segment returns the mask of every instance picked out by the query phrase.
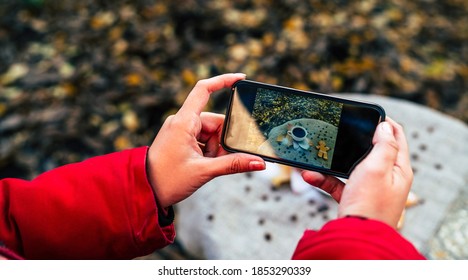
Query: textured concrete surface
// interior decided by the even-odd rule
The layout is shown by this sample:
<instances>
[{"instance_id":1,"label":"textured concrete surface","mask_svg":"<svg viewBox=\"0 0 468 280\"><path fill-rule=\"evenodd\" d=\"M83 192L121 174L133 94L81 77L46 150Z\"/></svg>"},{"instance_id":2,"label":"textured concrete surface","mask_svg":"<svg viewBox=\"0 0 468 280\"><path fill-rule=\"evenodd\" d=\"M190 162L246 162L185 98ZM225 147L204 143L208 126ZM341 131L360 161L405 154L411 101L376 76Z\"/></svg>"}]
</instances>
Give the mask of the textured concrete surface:
<instances>
[{"instance_id":1,"label":"textured concrete surface","mask_svg":"<svg viewBox=\"0 0 468 280\"><path fill-rule=\"evenodd\" d=\"M468 259L468 193L464 192L453 203L435 236L431 239L429 251L429 257L432 259Z\"/></svg>"},{"instance_id":2,"label":"textured concrete surface","mask_svg":"<svg viewBox=\"0 0 468 280\"><path fill-rule=\"evenodd\" d=\"M276 190L271 187L271 174L274 170L269 173L244 174L221 177L211 182L186 201L177 206L178 214L178 239L190 253L200 258L217 259L289 259L300 236L306 228L318 229L328 220L336 217L336 202L312 190L296 193L287 188ZM423 202L407 210L403 227L400 233L408 239L427 257L433 259L468 259L467 219L468 167L468 127L464 123L430 109L409 102L382 97L362 95L347 95L347 96L380 104L384 107L388 115L404 126L408 140L415 177L412 190ZM292 181L298 180L296 172Z\"/></svg>"},{"instance_id":3,"label":"textured concrete surface","mask_svg":"<svg viewBox=\"0 0 468 280\"><path fill-rule=\"evenodd\" d=\"M188 200L180 204L177 227L179 239L189 252L200 258L217 259L287 259L291 257L297 243L306 228L318 228L331 218L336 216L336 203L313 190L300 194L295 194L288 188L275 189L271 185L270 178L261 174L250 175L241 174L218 178L211 182Z\"/></svg>"}]
</instances>

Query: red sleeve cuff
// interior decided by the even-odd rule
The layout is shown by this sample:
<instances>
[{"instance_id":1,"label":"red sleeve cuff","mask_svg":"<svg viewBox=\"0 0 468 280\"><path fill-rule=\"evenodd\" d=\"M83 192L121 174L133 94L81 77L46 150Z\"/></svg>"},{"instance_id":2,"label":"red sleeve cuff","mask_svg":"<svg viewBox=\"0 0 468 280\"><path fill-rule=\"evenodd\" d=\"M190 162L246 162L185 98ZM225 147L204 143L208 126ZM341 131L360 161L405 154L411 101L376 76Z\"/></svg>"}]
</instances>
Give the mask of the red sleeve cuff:
<instances>
[{"instance_id":1,"label":"red sleeve cuff","mask_svg":"<svg viewBox=\"0 0 468 280\"><path fill-rule=\"evenodd\" d=\"M140 223L134 225L136 241L141 249L153 247L155 243L159 247L163 247L173 242L175 237L175 231L173 223L172 224L173 216L170 220L170 212L166 213L160 208L154 195L153 189L148 181L146 163L146 159L148 147L142 147L133 149L134 156L132 157L130 166L134 166L134 177L136 189L141 194L134 197L138 200L128 206L133 207L133 212L137 218L133 219L130 219ZM153 246L147 246L151 244L153 244ZM140 206L145 205L145 207Z\"/></svg>"},{"instance_id":2,"label":"red sleeve cuff","mask_svg":"<svg viewBox=\"0 0 468 280\"><path fill-rule=\"evenodd\" d=\"M357 259L426 259L416 249L411 243L404 238L394 229L386 224L376 220L347 217L328 222L321 230L317 231L309 230L305 232L298 245L293 255L292 259L340 259L344 260Z\"/></svg>"}]
</instances>

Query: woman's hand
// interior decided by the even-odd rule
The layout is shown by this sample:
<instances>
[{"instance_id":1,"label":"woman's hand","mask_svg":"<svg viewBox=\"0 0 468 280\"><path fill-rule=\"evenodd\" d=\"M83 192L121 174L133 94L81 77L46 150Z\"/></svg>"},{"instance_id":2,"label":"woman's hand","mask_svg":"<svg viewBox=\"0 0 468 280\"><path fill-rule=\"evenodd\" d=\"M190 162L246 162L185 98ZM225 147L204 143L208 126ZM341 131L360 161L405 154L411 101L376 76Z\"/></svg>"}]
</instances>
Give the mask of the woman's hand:
<instances>
[{"instance_id":1,"label":"woman's hand","mask_svg":"<svg viewBox=\"0 0 468 280\"><path fill-rule=\"evenodd\" d=\"M199 81L190 93L180 110L174 115L167 119L149 149L147 160L148 177L161 207L165 208L185 199L210 180L218 176L243 172L261 170L265 169L265 163L260 157L240 153L228 154L220 145L220 138L222 131L224 116L212 113L201 113L209 99L211 93L224 88L229 88L237 81L245 78L245 74L226 74Z\"/></svg>"},{"instance_id":2,"label":"woman's hand","mask_svg":"<svg viewBox=\"0 0 468 280\"><path fill-rule=\"evenodd\" d=\"M339 204L339 217L350 215L357 215L382 221L396 228L406 202L413 178L413 174L409 158L409 152L405 136L402 127L388 117L385 122L380 123L376 130L373 140L374 147L367 157L355 168L346 184L332 176L309 171L303 171L302 176L305 181L329 193Z\"/></svg>"}]
</instances>

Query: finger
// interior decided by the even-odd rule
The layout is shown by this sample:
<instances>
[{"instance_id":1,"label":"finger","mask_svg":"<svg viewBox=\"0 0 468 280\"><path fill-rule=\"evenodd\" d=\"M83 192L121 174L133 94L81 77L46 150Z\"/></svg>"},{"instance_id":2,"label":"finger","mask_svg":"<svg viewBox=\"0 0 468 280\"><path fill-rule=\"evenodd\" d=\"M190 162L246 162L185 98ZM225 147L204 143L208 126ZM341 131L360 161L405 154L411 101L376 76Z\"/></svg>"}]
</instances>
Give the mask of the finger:
<instances>
[{"instance_id":1,"label":"finger","mask_svg":"<svg viewBox=\"0 0 468 280\"><path fill-rule=\"evenodd\" d=\"M337 202L340 202L341 198L344 188L344 183L338 179L334 177L329 175L325 175L317 172L309 171L303 171L301 174L304 180L308 183L324 191L331 195Z\"/></svg>"},{"instance_id":2,"label":"finger","mask_svg":"<svg viewBox=\"0 0 468 280\"><path fill-rule=\"evenodd\" d=\"M375 132L373 140L374 146L368 156L362 161L360 165L364 165L366 167L364 169L372 173L377 176L384 175L390 175L393 173L389 171L393 169L398 155L399 147L394 135L394 130L392 125L388 122L384 121L379 124Z\"/></svg>"},{"instance_id":3,"label":"finger","mask_svg":"<svg viewBox=\"0 0 468 280\"><path fill-rule=\"evenodd\" d=\"M225 154L223 149L223 153L219 153L221 148L220 145L220 137L222 133L223 124L224 120L224 115L212 113L203 112L200 117L202 125L202 128L200 134L197 138L198 141L205 144L204 151L204 156L211 157L215 157L220 155Z\"/></svg>"},{"instance_id":4,"label":"finger","mask_svg":"<svg viewBox=\"0 0 468 280\"><path fill-rule=\"evenodd\" d=\"M200 114L208 102L211 93L224 88L230 88L237 80L245 79L246 75L239 73L234 74L225 74L217 76L211 78L198 81L197 83L188 96L184 103L179 112L190 115L194 113L198 115Z\"/></svg>"},{"instance_id":5,"label":"finger","mask_svg":"<svg viewBox=\"0 0 468 280\"><path fill-rule=\"evenodd\" d=\"M200 116L202 127L198 140L201 142L207 142L210 137L214 134L220 137L223 127L225 116L221 114L211 113L207 112L203 112Z\"/></svg>"},{"instance_id":6,"label":"finger","mask_svg":"<svg viewBox=\"0 0 468 280\"><path fill-rule=\"evenodd\" d=\"M409 150L408 145L404 131L402 126L397 123L393 120L387 117L387 121L393 126L394 135L398 145L399 149L395 165L398 166L406 173L412 172L411 169L411 164L409 154Z\"/></svg>"},{"instance_id":7,"label":"finger","mask_svg":"<svg viewBox=\"0 0 468 280\"><path fill-rule=\"evenodd\" d=\"M212 135L212 136L208 138L205 142L201 143L198 144L202 146L203 156L208 157L215 157L226 154L223 152L225 151L219 151L223 149L220 145L218 136L213 134Z\"/></svg>"},{"instance_id":8,"label":"finger","mask_svg":"<svg viewBox=\"0 0 468 280\"><path fill-rule=\"evenodd\" d=\"M212 178L224 175L239 173L243 172L263 170L265 169L265 164L264 160L259 157L247 154L239 153L233 153L214 158L203 158L203 165L208 171L209 176Z\"/></svg>"}]
</instances>

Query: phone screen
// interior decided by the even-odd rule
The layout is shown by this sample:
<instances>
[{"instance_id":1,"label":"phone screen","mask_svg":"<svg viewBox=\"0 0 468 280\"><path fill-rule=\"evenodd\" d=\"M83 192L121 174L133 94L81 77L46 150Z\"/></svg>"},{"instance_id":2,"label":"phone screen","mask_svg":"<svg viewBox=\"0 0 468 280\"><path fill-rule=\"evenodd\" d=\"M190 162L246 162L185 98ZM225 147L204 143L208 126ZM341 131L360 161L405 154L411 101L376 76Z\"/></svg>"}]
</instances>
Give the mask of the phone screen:
<instances>
[{"instance_id":1,"label":"phone screen","mask_svg":"<svg viewBox=\"0 0 468 280\"><path fill-rule=\"evenodd\" d=\"M330 96L248 81L240 81L233 86L222 139L223 147L230 151L239 151L259 155L267 160L286 164L306 169L315 170L347 178L354 167L372 149L372 140L375 129L378 124L385 116L384 110L378 105L342 99Z\"/></svg>"}]
</instances>

